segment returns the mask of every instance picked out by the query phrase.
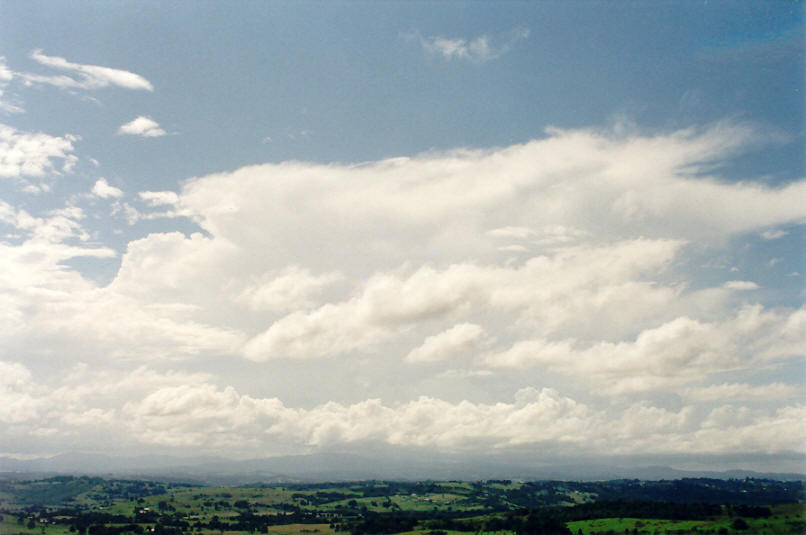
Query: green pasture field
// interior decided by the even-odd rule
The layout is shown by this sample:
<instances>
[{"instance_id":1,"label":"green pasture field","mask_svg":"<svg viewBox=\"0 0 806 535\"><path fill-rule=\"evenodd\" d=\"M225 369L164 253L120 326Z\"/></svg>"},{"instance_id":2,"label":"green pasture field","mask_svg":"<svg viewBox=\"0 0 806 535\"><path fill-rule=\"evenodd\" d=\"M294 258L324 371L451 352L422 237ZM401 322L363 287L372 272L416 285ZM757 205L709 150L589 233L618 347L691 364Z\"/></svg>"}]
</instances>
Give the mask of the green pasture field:
<instances>
[{"instance_id":1,"label":"green pasture field","mask_svg":"<svg viewBox=\"0 0 806 535\"><path fill-rule=\"evenodd\" d=\"M452 530L436 530L438 531L447 535L514 535L514 532L505 530L499 531L489 531L491 532L484 531L477 534L474 534L467 532ZM394 535L428 535L434 532L435 530L425 529L427 530L415 530L399 533Z\"/></svg>"},{"instance_id":2,"label":"green pasture field","mask_svg":"<svg viewBox=\"0 0 806 535\"><path fill-rule=\"evenodd\" d=\"M279 526L270 526L268 531L269 535L335 535L336 532L331 529L328 524L291 524ZM203 529L198 532L202 535L221 535L223 533L220 530L215 530ZM244 531L234 531L224 530L223 535L243 535Z\"/></svg>"},{"instance_id":3,"label":"green pasture field","mask_svg":"<svg viewBox=\"0 0 806 535\"><path fill-rule=\"evenodd\" d=\"M611 518L603 518L591 520L570 522L566 525L575 535L581 530L584 535L601 534L611 532L620 534L631 533L636 529L640 533L663 534L667 532L698 533L706 533L710 530L717 529L723 524L706 521L677 521L657 519Z\"/></svg>"},{"instance_id":4,"label":"green pasture field","mask_svg":"<svg viewBox=\"0 0 806 535\"><path fill-rule=\"evenodd\" d=\"M725 515L716 519L703 521L625 518L603 518L591 520L568 522L567 527L576 535L580 532L584 535L590 535L614 533L619 535L629 533L660 535L693 534L718 534L723 529L731 534L742 533L749 535L801 535L806 533L806 504L788 504L784 505L772 506L773 516L766 518L744 518L749 528L745 530L733 530L732 525L735 518Z\"/></svg>"},{"instance_id":5,"label":"green pasture field","mask_svg":"<svg viewBox=\"0 0 806 535\"><path fill-rule=\"evenodd\" d=\"M327 524L291 524L287 525L270 526L268 529L270 535L307 535L311 534L326 535L334 535L336 532Z\"/></svg>"},{"instance_id":6,"label":"green pasture field","mask_svg":"<svg viewBox=\"0 0 806 535\"><path fill-rule=\"evenodd\" d=\"M48 535L76 535L70 533L67 525L49 525L45 526L38 524L33 528L29 528L24 524L18 524L16 517L5 514L3 519L0 523L0 535L15 535L19 534L26 535L41 535L44 533Z\"/></svg>"}]
</instances>

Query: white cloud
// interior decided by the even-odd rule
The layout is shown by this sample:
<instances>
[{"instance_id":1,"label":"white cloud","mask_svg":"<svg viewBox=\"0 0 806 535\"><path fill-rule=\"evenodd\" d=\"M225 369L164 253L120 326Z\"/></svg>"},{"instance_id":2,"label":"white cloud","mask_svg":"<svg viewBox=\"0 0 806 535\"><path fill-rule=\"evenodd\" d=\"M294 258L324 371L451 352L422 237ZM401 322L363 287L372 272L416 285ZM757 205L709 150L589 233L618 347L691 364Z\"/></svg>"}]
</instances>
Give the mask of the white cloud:
<instances>
[{"instance_id":1,"label":"white cloud","mask_svg":"<svg viewBox=\"0 0 806 535\"><path fill-rule=\"evenodd\" d=\"M753 281L734 280L723 283L723 286L728 289L738 291L749 291L759 289L759 285Z\"/></svg>"},{"instance_id":2,"label":"white cloud","mask_svg":"<svg viewBox=\"0 0 806 535\"><path fill-rule=\"evenodd\" d=\"M425 395L396 405L369 398L349 404L330 402L307 408L290 408L278 399L249 396L230 386L216 386L211 374L159 372L142 366L127 372L100 371L79 364L53 382L37 382L27 368L17 363L0 361L0 423L15 424L6 428L5 437L46 432L56 440L67 441L80 449L114 447L118 451L141 451L145 448L166 447L179 451L214 452L224 449L231 455L246 456L278 454L373 444L397 446L439 448L445 451L481 452L522 446L539 447L544 455L609 451L614 454L747 453L806 452L802 422L806 407L794 405L768 410L739 405L722 405L708 410L687 404L676 411L639 402L623 408L585 405L550 388L524 388L515 393L514 399L489 404L467 401L450 402ZM738 401L750 396L791 395L792 386L775 384L762 387L723 385L692 391L704 401L725 401L724 394Z\"/></svg>"},{"instance_id":3,"label":"white cloud","mask_svg":"<svg viewBox=\"0 0 806 535\"><path fill-rule=\"evenodd\" d=\"M77 297L53 296L49 307L36 311L32 318L33 325L27 330L27 334L32 334L34 324L41 334L41 347L56 347L67 344L78 354L97 352L113 359L134 359L148 361L182 360L200 355L235 354L243 343L243 335L236 330L202 323L191 318L194 307L178 303L148 304L130 296L110 290L104 292L85 293Z\"/></svg>"},{"instance_id":4,"label":"white cloud","mask_svg":"<svg viewBox=\"0 0 806 535\"><path fill-rule=\"evenodd\" d=\"M474 350L483 342L486 335L485 330L479 325L468 323L458 324L443 332L426 338L422 345L414 349L406 356L405 361L412 363L422 363L439 361L451 359Z\"/></svg>"},{"instance_id":5,"label":"white cloud","mask_svg":"<svg viewBox=\"0 0 806 535\"><path fill-rule=\"evenodd\" d=\"M760 234L763 239L768 240L775 240L783 237L789 234L787 231L782 229L772 229L764 231Z\"/></svg>"},{"instance_id":6,"label":"white cloud","mask_svg":"<svg viewBox=\"0 0 806 535\"><path fill-rule=\"evenodd\" d=\"M35 50L31 55L32 59L41 64L54 69L70 72L76 76L76 78L64 75L53 76L49 75L40 75L29 73L15 73L27 83L37 83L48 84L67 89L98 89L110 86L116 86L128 89L153 91L153 86L148 80L137 74L128 71L101 66L72 63L61 57L43 55L40 50Z\"/></svg>"},{"instance_id":7,"label":"white cloud","mask_svg":"<svg viewBox=\"0 0 806 535\"><path fill-rule=\"evenodd\" d=\"M244 347L244 355L247 359L259 361L281 358L308 358L342 354L355 349L366 350L392 335L392 331L382 326L367 326L358 310L352 307L341 308L334 305L325 305L310 313L294 312L273 323L268 329L249 340Z\"/></svg>"},{"instance_id":8,"label":"white cloud","mask_svg":"<svg viewBox=\"0 0 806 535\"><path fill-rule=\"evenodd\" d=\"M103 177L97 180L92 189L92 194L101 198L119 198L123 196L123 191L109 184Z\"/></svg>"},{"instance_id":9,"label":"white cloud","mask_svg":"<svg viewBox=\"0 0 806 535\"><path fill-rule=\"evenodd\" d=\"M458 59L481 63L496 59L508 52L517 42L528 37L529 31L525 29L518 29L496 39L485 34L470 40L462 38L431 37L425 38L420 36L416 36L423 47L429 52L438 54L449 60Z\"/></svg>"},{"instance_id":10,"label":"white cloud","mask_svg":"<svg viewBox=\"0 0 806 535\"><path fill-rule=\"evenodd\" d=\"M154 319L172 317L174 329L187 322L190 330L226 325L222 333L237 332L252 338L247 353L252 359L332 355L371 349L434 320L468 323L467 313L493 307L512 325L502 340L510 339L521 329L547 336L573 335L576 331L613 338L672 319L668 314L694 304L675 283L661 283L662 273L680 259L684 240L742 232L750 223L736 211L689 213L685 199L713 190L719 199L747 193L762 223L799 217L802 207L788 204L797 182L780 191L687 177L678 171L719 157L738 140L754 138L742 127L718 127L647 138L619 138L589 131L555 132L544 139L491 152L467 151L354 165L321 166L295 163L261 166L190 180L181 192L142 192L139 197L151 206L172 206L170 212L136 213L138 219L187 215L202 225L208 237L158 233L131 243L111 288L144 304L160 304ZM641 222L641 232L654 238L614 240L633 231L608 210L596 212L602 200L622 198L625 188L635 192L631 202L639 205L657 197L670 204ZM548 254L526 258L522 264L501 265L498 238L564 242ZM337 269L343 274L342 282L327 293L319 293L330 287ZM633 174L633 169L653 168L652 174ZM173 302L186 305L175 309L163 308ZM490 333L500 329L481 324ZM575 166L566 167L570 153ZM681 203L668 202L677 194Z\"/></svg>"},{"instance_id":11,"label":"white cloud","mask_svg":"<svg viewBox=\"0 0 806 535\"><path fill-rule=\"evenodd\" d=\"M539 445L543 454L608 451L624 454L762 452L803 452L804 432L798 422L806 408L799 405L768 411L728 405L704 412L688 405L677 411L641 404L632 405L614 414L579 403L550 388L519 390L512 401L487 404L464 401L453 403L425 396L398 405L387 405L374 398L350 404L328 403L305 409L289 408L276 398L258 398L241 394L230 386L221 388L195 377L183 383L162 381L149 390L139 389L137 400L95 411L118 416L111 422L143 446L164 446L209 451L224 449L239 455L278 453L370 444L417 447L438 447L448 451L501 451L522 445ZM98 422L84 417L91 390L83 390L63 404L60 419L66 430L75 433ZM65 388L50 397L33 398L32 402L52 407L66 392Z\"/></svg>"},{"instance_id":12,"label":"white cloud","mask_svg":"<svg viewBox=\"0 0 806 535\"><path fill-rule=\"evenodd\" d=\"M26 233L32 236L20 245L14 246L0 242L0 300L3 320L0 324L0 342L7 348L20 347L19 354L45 347L44 341L38 337L35 319L38 312L47 309L55 299L69 299L77 293L91 291L90 285L76 273L63 268L62 262L76 257L101 258L114 258L115 252L106 248L79 247L65 245L51 240L72 236L77 232L73 225L66 225L64 221L53 221L31 218L23 213L18 222ZM38 341L30 345L24 342L31 335Z\"/></svg>"},{"instance_id":13,"label":"white cloud","mask_svg":"<svg viewBox=\"0 0 806 535\"><path fill-rule=\"evenodd\" d=\"M781 360L806 354L806 309L788 310L765 310L760 306L745 306L732 317L716 323L705 323L685 317L680 317L664 324L641 332L634 341L616 342L600 342L580 349L574 340L557 340L536 339L517 342L507 350L485 356L485 363L495 368L525 368L540 366L566 374L585 377L600 384L603 389L615 393L660 390L698 381L711 374L735 370L747 370Z\"/></svg>"},{"instance_id":14,"label":"white cloud","mask_svg":"<svg viewBox=\"0 0 806 535\"><path fill-rule=\"evenodd\" d=\"M175 192L169 191L146 191L138 193L139 197L149 205L153 207L167 205L174 206L178 204L179 198Z\"/></svg>"},{"instance_id":15,"label":"white cloud","mask_svg":"<svg viewBox=\"0 0 806 535\"><path fill-rule=\"evenodd\" d=\"M47 212L43 217L34 217L24 210L18 210L0 199L0 222L5 223L26 234L29 241L39 244L53 243L58 244L70 238L77 238L84 242L89 237L78 222L85 217L83 210L75 206L68 206L62 209Z\"/></svg>"},{"instance_id":16,"label":"white cloud","mask_svg":"<svg viewBox=\"0 0 806 535\"><path fill-rule=\"evenodd\" d=\"M192 216L191 212L183 207L179 197L174 191L144 191L138 193L138 197L143 201L148 208L167 207L159 211L154 211L142 210L128 203L116 204L113 211L114 214L122 214L129 224L133 225L139 221L144 220L167 219Z\"/></svg>"},{"instance_id":17,"label":"white cloud","mask_svg":"<svg viewBox=\"0 0 806 535\"><path fill-rule=\"evenodd\" d=\"M58 437L51 444L83 445L106 434L134 449L186 448L251 454L363 443L454 448L505 448L521 444L581 452L588 448L638 452L786 451L800 435L780 432L804 412L802 406L780 407L792 399L781 375L804 352L806 312L763 304L775 283L765 280L763 293L747 280L698 280L691 273L712 250L729 258L736 236L803 221L804 180L774 189L755 182L732 183L712 174L718 165L763 139L763 133L735 123L654 135L554 129L541 139L494 150L465 150L357 164L318 165L295 162L254 166L187 180L180 191L143 191L130 203L114 199L115 215L135 220L185 216L200 232L155 232L127 242L112 281L102 284L82 276L74 261L109 262L119 253L92 243L96 204L79 195L61 209L40 212L0 203L0 223L7 228L0 244L0 345L23 363L55 363L47 374L30 365L30 381L15 367L15 394L20 401L16 443L38 448L35 435ZM653 407L647 399L669 399L669 392L681 393L683 408ZM494 399L494 393L515 391L530 384L556 388L521 391L514 399ZM175 375L143 370L144 365L176 368ZM80 361L92 370L61 377ZM99 180L94 190L115 196L112 186ZM45 163L54 171L60 157L51 155ZM478 391L462 389L470 382L484 384ZM429 366L405 365L407 360L432 362ZM584 403L566 393L585 392ZM714 408L713 403L747 403Z\"/></svg>"},{"instance_id":18,"label":"white cloud","mask_svg":"<svg viewBox=\"0 0 806 535\"><path fill-rule=\"evenodd\" d=\"M0 109L8 113L23 113L24 111L21 105L15 104L2 99L4 92L3 90L0 90Z\"/></svg>"},{"instance_id":19,"label":"white cloud","mask_svg":"<svg viewBox=\"0 0 806 535\"><path fill-rule=\"evenodd\" d=\"M503 246L498 248L498 250L507 252L520 253L528 252L528 248L522 245L509 245L507 246Z\"/></svg>"},{"instance_id":20,"label":"white cloud","mask_svg":"<svg viewBox=\"0 0 806 535\"><path fill-rule=\"evenodd\" d=\"M0 83L6 83L14 78L14 73L7 67L6 60L5 56L0 56Z\"/></svg>"},{"instance_id":21,"label":"white cloud","mask_svg":"<svg viewBox=\"0 0 806 535\"><path fill-rule=\"evenodd\" d=\"M42 133L30 133L17 130L11 126L0 124L0 177L41 177L51 174L59 174L59 169L54 164L53 160L61 160L61 172L70 172L78 158L73 154L74 148L73 143L80 138L69 133L63 137L52 136Z\"/></svg>"},{"instance_id":22,"label":"white cloud","mask_svg":"<svg viewBox=\"0 0 806 535\"><path fill-rule=\"evenodd\" d=\"M541 248L562 247L587 240L592 236L591 232L561 225L547 225L540 228L516 227L504 227L491 230L485 233L489 236L501 239L514 240ZM499 250L518 251L529 250L526 246L518 244L499 247Z\"/></svg>"},{"instance_id":23,"label":"white cloud","mask_svg":"<svg viewBox=\"0 0 806 535\"><path fill-rule=\"evenodd\" d=\"M483 234L489 229L508 227L539 229L562 226L605 240L617 237L670 237L675 239L712 240L778 223L801 219L806 210L797 200L806 193L806 182L795 182L781 188L769 188L749 182L734 184L699 175L715 163L758 139L758 133L744 126L720 124L705 130L687 130L666 135L619 137L591 131L551 131L549 137L491 152L467 151L354 165L308 165L294 162L246 167L230 173L215 174L189 182L182 193L183 202L212 234L241 242L288 244L283 251L287 264L299 262L299 256L314 248L323 263L343 257L345 246L374 263L384 256L388 268L410 260L413 252L421 262L429 254L454 261L491 253L500 245ZM407 255L395 255L391 244L405 243ZM352 235L355 246L337 238ZM322 223L326 221L339 221L337 226ZM260 228L260 233L243 229Z\"/></svg>"},{"instance_id":24,"label":"white cloud","mask_svg":"<svg viewBox=\"0 0 806 535\"><path fill-rule=\"evenodd\" d=\"M6 347L16 347L21 343L29 351L62 351L66 346L71 348L71 355L81 355L85 352L144 359L179 358L206 352L235 353L243 342L242 336L237 330L205 324L189 316L194 307L177 302L143 301L140 294L125 284L125 277L131 262L125 262L115 283L103 289L84 279L75 271L65 267L64 262L78 257L113 258L117 254L109 248L65 245L65 241L76 239L85 241L89 238L79 222L86 216L80 208L70 206L50 212L47 217L35 217L0 201L0 220L25 234L25 240L19 245L0 243L0 286L7 322L0 326L0 340L4 340ZM160 283L166 287L172 281L164 278ZM153 265L144 268L153 271Z\"/></svg>"},{"instance_id":25,"label":"white cloud","mask_svg":"<svg viewBox=\"0 0 806 535\"><path fill-rule=\"evenodd\" d=\"M304 358L336 355L354 350L367 349L415 325L434 319L456 317L475 308L491 308L506 311L518 311L521 322L531 330L549 333L580 320L580 312L586 312L585 322L613 326L608 308L629 301L634 310L620 314L616 321L631 325L640 316L650 317L651 309L675 297L675 290L659 288L638 280L642 273L668 263L682 244L669 241L634 240L609 246L568 248L551 256L534 257L518 268L456 264L442 270L422 267L405 278L393 273L377 274L370 278L357 296L343 302L327 304L310 312L295 312L275 322L246 346L248 358L258 360L289 357Z\"/></svg>"},{"instance_id":26,"label":"white cloud","mask_svg":"<svg viewBox=\"0 0 806 535\"><path fill-rule=\"evenodd\" d=\"M243 301L248 303L249 307L255 310L263 310L284 311L311 307L313 303L308 299L311 295L319 292L327 286L343 278L339 273L330 273L319 275L313 275L309 270L295 266L290 266L278 272L265 273L248 284L239 297Z\"/></svg>"},{"instance_id":27,"label":"white cloud","mask_svg":"<svg viewBox=\"0 0 806 535\"><path fill-rule=\"evenodd\" d=\"M284 317L267 316L262 327L252 331L259 317L248 319L251 340L244 348L249 359L303 358L368 351L434 319L463 321L463 315L489 305L509 315L513 328L554 335L578 331L615 338L670 320L688 306L709 307L726 298L716 290L682 295L685 286L660 283L663 271L679 260L684 240L719 239L763 224L800 217L804 207L790 201L800 182L779 190L688 176L701 163L720 159L758 136L745 127L720 124L706 131L687 131L650 138L619 138L589 131L553 132L548 138L492 152L468 151L355 165L320 166L297 163L256 166L188 181L176 202L212 237L203 245L212 255L196 288L227 288L216 297L179 289L192 286L183 269L175 288L215 322L210 306L232 318L244 318L237 306L255 307L260 300L246 299L247 294L259 295L254 280L266 289L265 312L280 311L273 303L284 283L269 280L290 266L305 266L310 274L330 273L338 265L345 276L346 293L324 302L304 299ZM546 239L555 245L551 254L529 258L521 266L501 266L497 241L502 228L536 241ZM148 265L185 265L172 259L173 249L148 248ZM688 202L692 198L734 199L715 203L720 209L697 210L711 202ZM617 241L615 237L633 235L636 223L649 238ZM753 224L742 210L745 202L752 203ZM245 251L272 251L259 258ZM618 210L607 209L610 198Z\"/></svg>"},{"instance_id":28,"label":"white cloud","mask_svg":"<svg viewBox=\"0 0 806 535\"><path fill-rule=\"evenodd\" d=\"M530 237L534 235L536 231L533 229L525 227L516 227L510 226L508 227L504 227L491 230L487 232L488 235L493 237L506 239L517 238L522 239Z\"/></svg>"},{"instance_id":29,"label":"white cloud","mask_svg":"<svg viewBox=\"0 0 806 535\"><path fill-rule=\"evenodd\" d=\"M148 117L142 116L138 116L137 118L121 126L118 131L119 134L125 134L136 135L144 137L160 137L168 134L159 125L156 121Z\"/></svg>"},{"instance_id":30,"label":"white cloud","mask_svg":"<svg viewBox=\"0 0 806 535\"><path fill-rule=\"evenodd\" d=\"M41 403L30 391L34 384L32 376L28 369L17 363L0 361L0 423L17 423L36 418Z\"/></svg>"},{"instance_id":31,"label":"white cloud","mask_svg":"<svg viewBox=\"0 0 806 535\"><path fill-rule=\"evenodd\" d=\"M20 113L24 112L23 108L16 103L10 102L4 98L5 91L9 83L14 77L14 73L7 66L5 56L0 56L0 110L4 111L7 113Z\"/></svg>"}]
</instances>

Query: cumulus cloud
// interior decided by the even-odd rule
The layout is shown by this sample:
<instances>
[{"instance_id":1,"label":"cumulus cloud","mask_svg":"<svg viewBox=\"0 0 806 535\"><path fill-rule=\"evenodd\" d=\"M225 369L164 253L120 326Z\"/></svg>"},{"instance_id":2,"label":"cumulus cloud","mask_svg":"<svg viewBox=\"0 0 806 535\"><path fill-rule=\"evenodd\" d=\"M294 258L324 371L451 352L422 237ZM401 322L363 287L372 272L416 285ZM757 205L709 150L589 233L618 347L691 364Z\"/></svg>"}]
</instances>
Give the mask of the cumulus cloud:
<instances>
[{"instance_id":1,"label":"cumulus cloud","mask_svg":"<svg viewBox=\"0 0 806 535\"><path fill-rule=\"evenodd\" d=\"M34 384L33 378L29 370L22 365L18 363L0 361L0 423L16 423L34 419L37 415L40 402L35 396L31 395L30 391Z\"/></svg>"},{"instance_id":2,"label":"cumulus cloud","mask_svg":"<svg viewBox=\"0 0 806 535\"><path fill-rule=\"evenodd\" d=\"M27 83L47 84L66 89L98 89L110 86L115 86L133 90L142 90L153 91L153 86L149 81L140 75L124 70L94 65L82 64L70 62L61 57L44 55L40 50L36 50L31 53L31 58L39 64L58 70L65 71L73 75L41 75L30 73L15 73Z\"/></svg>"},{"instance_id":3,"label":"cumulus cloud","mask_svg":"<svg viewBox=\"0 0 806 535\"><path fill-rule=\"evenodd\" d=\"M77 141L79 137L69 134L61 137L40 133L32 133L20 131L11 126L0 124L0 177L41 177L62 172L70 172L78 159L73 153L74 149L73 143ZM61 160L61 167L56 166L53 160Z\"/></svg>"},{"instance_id":4,"label":"cumulus cloud","mask_svg":"<svg viewBox=\"0 0 806 535\"><path fill-rule=\"evenodd\" d=\"M353 350L367 349L414 325L435 319L456 317L475 308L490 308L518 313L521 322L533 331L552 332L578 320L583 309L587 314L586 322L605 321L600 311L621 302L631 301L633 313L621 315L620 321L628 321L675 296L674 290L653 288L651 284L639 281L642 274L668 263L682 244L670 241L634 240L608 246L568 248L551 256L536 257L515 268L469 264L454 264L441 271L424 266L405 278L393 273L376 274L367 281L359 295L339 303L329 303L311 312L295 312L275 322L264 332L252 339L245 348L248 358L255 360L290 357L315 357L336 355Z\"/></svg>"},{"instance_id":5,"label":"cumulus cloud","mask_svg":"<svg viewBox=\"0 0 806 535\"><path fill-rule=\"evenodd\" d=\"M10 225L16 230L24 233L30 242L44 245L49 243L59 244L71 238L77 238L81 241L86 241L89 237L79 222L85 217L83 210L76 206L69 206L47 212L40 217L33 216L25 210L18 209L0 199L0 222Z\"/></svg>"},{"instance_id":6,"label":"cumulus cloud","mask_svg":"<svg viewBox=\"0 0 806 535\"><path fill-rule=\"evenodd\" d=\"M464 151L351 165L326 166L298 163L256 166L189 180L181 192L141 192L139 196L149 207L170 206L169 212L134 212L137 219L186 215L199 224L206 234L156 233L129 244L114 282L96 295L121 295L120 301L92 298L101 317L116 303L125 303L176 329L187 323L187 333L174 338L181 354L187 354L185 342L201 327L228 342L203 347L233 348L248 338L242 354L253 360L332 356L374 349L430 322L471 323L468 314L495 309L508 324L506 335L498 337L498 326L479 325L501 340L517 340L519 330L555 339L585 331L593 344L600 335L614 340L668 322L688 307L721 307L720 291L688 292L665 273L680 259L686 240L720 239L759 226L802 217L802 203L792 203L801 182L777 189L688 176L703 162L708 163L736 152L736 144L759 136L743 126L719 124L710 129L626 138L593 131L553 131L546 138L494 151ZM511 265L499 256L500 240L522 240L530 246L548 239L553 246ZM720 209L697 210L709 202L688 203L688 199L710 197ZM626 222L622 216L626 191L632 207ZM83 335L107 339L98 329ZM753 205L751 218L744 209L744 199ZM397 348L404 357L410 348Z\"/></svg>"},{"instance_id":7,"label":"cumulus cloud","mask_svg":"<svg viewBox=\"0 0 806 535\"><path fill-rule=\"evenodd\" d=\"M35 384L29 370L17 363L1 362L0 398L11 402L17 411L0 410L0 425L6 424L7 439L27 430L48 431L54 438L80 445L108 446L112 435L116 446L140 451L144 448L166 447L178 451L228 451L237 455L273 454L368 445L440 448L444 451L480 452L538 445L544 454L607 451L623 454L722 453L737 451L765 453L804 452L804 431L798 423L806 410L801 404L768 410L728 404L705 410L687 404L676 411L639 402L620 409L590 406L568 397L551 388L523 388L510 399L490 404L467 401L451 402L427 396L392 405L371 398L349 404L330 402L303 409L289 407L277 398L249 396L230 386L215 386L211 376L170 371L161 373L142 367L127 373L96 372L81 364L61 379L61 386Z\"/></svg>"},{"instance_id":8,"label":"cumulus cloud","mask_svg":"<svg viewBox=\"0 0 806 535\"><path fill-rule=\"evenodd\" d=\"M316 449L354 443L378 442L394 446L439 447L449 451L474 451L488 447L499 450L517 446L539 444L545 453L561 453L567 447L592 453L599 446L618 453L701 453L741 451L774 452L803 452L804 434L796 419L806 414L803 406L787 407L776 412L754 411L742 422L728 418L714 426L715 413L697 419L689 407L677 413L657 408L631 409L621 415L620 424L612 426L604 413L565 397L551 389L520 391L512 403L484 404L465 402L455 404L432 398L423 397L396 407L385 406L377 400L369 400L350 405L331 403L309 410L289 409L275 399L254 399L238 395L231 389L216 391L209 388L188 389L180 387L129 409L139 427L152 432L142 434L144 441L159 440L165 443L186 445L189 439L211 442L232 442L229 433L256 425L267 425L265 434ZM737 435L752 442L743 448ZM208 424L207 432L202 432L199 420ZM726 430L736 433L731 436L719 436ZM172 412L164 418L167 406ZM181 419L188 414L197 418Z\"/></svg>"},{"instance_id":9,"label":"cumulus cloud","mask_svg":"<svg viewBox=\"0 0 806 535\"><path fill-rule=\"evenodd\" d=\"M109 184L104 178L99 178L96 182L91 190L92 194L100 198L119 198L123 196L123 191Z\"/></svg>"},{"instance_id":10,"label":"cumulus cloud","mask_svg":"<svg viewBox=\"0 0 806 535\"><path fill-rule=\"evenodd\" d=\"M118 131L119 134L137 135L143 137L158 137L166 135L168 133L162 129L156 121L148 117L142 116L138 116L137 118L121 126Z\"/></svg>"},{"instance_id":11,"label":"cumulus cloud","mask_svg":"<svg viewBox=\"0 0 806 535\"><path fill-rule=\"evenodd\" d=\"M119 203L115 205L113 214L122 214L130 225L133 225L139 221L145 220L166 219L182 217L188 217L192 214L182 207L179 197L175 192L169 191L146 191L138 193L139 199L145 203L146 209L139 208L128 203ZM160 210L150 211L151 208L163 208Z\"/></svg>"},{"instance_id":12,"label":"cumulus cloud","mask_svg":"<svg viewBox=\"0 0 806 535\"><path fill-rule=\"evenodd\" d=\"M328 273L314 276L309 270L296 266L290 266L278 272L265 273L249 283L239 296L241 300L248 303L253 310L269 310L284 311L311 307L314 303L308 298L313 294L317 293L327 286L341 279L341 275L337 273Z\"/></svg>"},{"instance_id":13,"label":"cumulus cloud","mask_svg":"<svg viewBox=\"0 0 806 535\"><path fill-rule=\"evenodd\" d=\"M763 302L773 289L748 280L695 280L691 270L708 251L729 249L744 238L804 220L804 180L773 188L759 182L732 183L715 174L720 164L765 140L765 133L740 123L721 123L708 127L653 134L591 130L550 130L539 140L492 150L464 150L354 164L321 165L298 162L258 165L186 180L179 191L144 191L129 202L113 201L119 215L135 220L183 216L195 232L154 232L128 242L120 252L95 244L86 227L93 217L91 201L35 212L0 202L0 222L13 236L0 239L0 344L22 362L42 362L43 355L66 371L84 361L93 370L40 382L41 370L8 368L20 406L19 441L45 432L75 442L99 435L91 421L116 424L115 434L132 447L225 449L249 454L363 443L450 448L537 446L666 452L801 451L798 432L780 432L803 415L777 368L802 357L806 312ZM78 256L97 263L119 257L120 266L105 285L83 277L73 262ZM73 150L66 146L35 164L7 165L11 177L23 176L23 168L54 172ZM516 396L491 399L460 388L468 382L488 382ZM681 394L682 407L657 406L649 402L672 391ZM92 191L117 200L118 189L99 179ZM123 395L77 388L102 384L117 385ZM157 370L144 371L143 366L175 366L173 380ZM212 372L198 377L186 371L210 364ZM568 396L585 391L584 402Z\"/></svg>"},{"instance_id":14,"label":"cumulus cloud","mask_svg":"<svg viewBox=\"0 0 806 535\"><path fill-rule=\"evenodd\" d=\"M488 355L485 359L487 364L493 367L525 368L539 366L565 373L595 379L608 391L618 393L662 389L699 381L702 377L725 371L752 369L759 365L806 354L806 309L790 310L766 310L758 305L742 307L735 316L719 322L705 323L682 316L660 326L642 331L634 341L614 342L601 342L579 349L573 340L552 341L544 339L518 341L505 351Z\"/></svg>"},{"instance_id":15,"label":"cumulus cloud","mask_svg":"<svg viewBox=\"0 0 806 535\"><path fill-rule=\"evenodd\" d=\"M22 242L16 245L0 242L0 288L7 321L0 329L0 338L7 347L25 347L27 351L46 351L69 346L74 355L96 352L112 356L147 358L175 358L207 352L232 353L243 343L241 334L236 330L206 324L189 317L194 306L176 302L145 302L124 282L127 264L122 265L123 274L115 284L102 289L84 278L76 271L66 268L65 263L79 257L104 259L117 257L116 252L108 248L89 245L67 245L71 241L86 242L90 238L80 222L86 215L75 205L52 211L42 217L35 217L0 200L0 222L9 225L22 234ZM26 341L35 339L36 343L29 345Z\"/></svg>"}]
</instances>

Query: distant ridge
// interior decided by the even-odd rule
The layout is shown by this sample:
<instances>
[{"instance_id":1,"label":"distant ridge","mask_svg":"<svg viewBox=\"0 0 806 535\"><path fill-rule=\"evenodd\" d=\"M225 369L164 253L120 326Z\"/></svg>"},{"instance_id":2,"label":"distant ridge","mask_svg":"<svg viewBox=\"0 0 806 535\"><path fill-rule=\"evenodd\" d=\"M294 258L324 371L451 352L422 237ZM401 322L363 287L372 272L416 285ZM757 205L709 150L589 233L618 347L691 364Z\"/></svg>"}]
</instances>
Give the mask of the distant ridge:
<instances>
[{"instance_id":1,"label":"distant ridge","mask_svg":"<svg viewBox=\"0 0 806 535\"><path fill-rule=\"evenodd\" d=\"M231 460L220 457L188 457L157 456L115 457L99 454L67 453L51 457L23 460L0 456L0 472L37 475L55 474L112 476L117 477L153 478L210 484L233 485L253 483L367 480L375 479L398 480L476 480L499 479L534 480L575 480L579 481L623 479L657 480L702 477L722 479L761 478L781 480L806 480L804 473L752 471L735 469L722 471L683 470L660 465L626 467L604 462L562 462L548 466L491 457L465 458L417 458L413 456L364 456L347 453L325 453L244 460Z\"/></svg>"}]
</instances>

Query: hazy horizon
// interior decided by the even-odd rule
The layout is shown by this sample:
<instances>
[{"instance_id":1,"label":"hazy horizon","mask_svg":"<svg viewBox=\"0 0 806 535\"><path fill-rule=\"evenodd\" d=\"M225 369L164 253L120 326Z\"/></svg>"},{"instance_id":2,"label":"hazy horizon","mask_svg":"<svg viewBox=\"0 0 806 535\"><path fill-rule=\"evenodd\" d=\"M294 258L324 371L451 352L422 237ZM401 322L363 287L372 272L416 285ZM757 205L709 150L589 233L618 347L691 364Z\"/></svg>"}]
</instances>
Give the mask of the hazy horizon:
<instances>
[{"instance_id":1,"label":"hazy horizon","mask_svg":"<svg viewBox=\"0 0 806 535\"><path fill-rule=\"evenodd\" d=\"M798 3L391 2L87 3L0 1L0 457L33 458L76 452L112 455L216 456L237 459L336 452L395 456L408 451L456 460L488 455L500 460L672 459L680 467L806 472L804 253L804 7Z\"/></svg>"}]
</instances>

